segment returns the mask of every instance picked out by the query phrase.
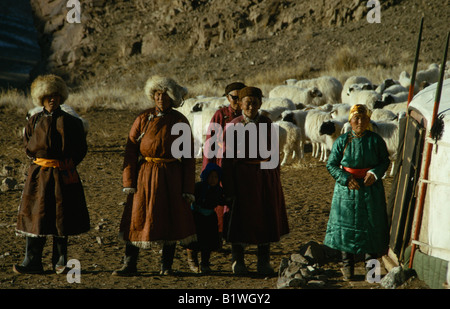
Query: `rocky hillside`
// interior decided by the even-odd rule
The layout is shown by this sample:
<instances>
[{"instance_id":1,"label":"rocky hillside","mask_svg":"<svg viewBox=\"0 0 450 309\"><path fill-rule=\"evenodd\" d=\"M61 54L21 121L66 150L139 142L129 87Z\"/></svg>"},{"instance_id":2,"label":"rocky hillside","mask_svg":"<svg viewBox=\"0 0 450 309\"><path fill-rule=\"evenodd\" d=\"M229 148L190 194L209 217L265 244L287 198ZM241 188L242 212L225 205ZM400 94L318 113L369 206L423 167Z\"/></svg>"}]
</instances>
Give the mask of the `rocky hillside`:
<instances>
[{"instance_id":1,"label":"rocky hillside","mask_svg":"<svg viewBox=\"0 0 450 309\"><path fill-rule=\"evenodd\" d=\"M369 23L366 17L372 8L366 7L368 1L354 0L323 0L319 1L293 0L151 0L91 0L81 1L81 23L70 23L65 19L71 7L66 7L68 0L31 0L44 61L39 72L54 72L62 75L75 86L88 82L109 85L120 84L140 88L149 75L157 73L169 75L184 83L192 84L207 81L220 86L235 80L244 80L249 76L281 68L293 68L302 66L296 77L307 77L328 68L331 58L344 47L351 48L356 55L360 66L394 66L413 62L420 20L424 16L424 28L420 59L423 64L440 61L450 18L450 0L439 1L423 0L381 0L380 23Z\"/></svg>"}]
</instances>

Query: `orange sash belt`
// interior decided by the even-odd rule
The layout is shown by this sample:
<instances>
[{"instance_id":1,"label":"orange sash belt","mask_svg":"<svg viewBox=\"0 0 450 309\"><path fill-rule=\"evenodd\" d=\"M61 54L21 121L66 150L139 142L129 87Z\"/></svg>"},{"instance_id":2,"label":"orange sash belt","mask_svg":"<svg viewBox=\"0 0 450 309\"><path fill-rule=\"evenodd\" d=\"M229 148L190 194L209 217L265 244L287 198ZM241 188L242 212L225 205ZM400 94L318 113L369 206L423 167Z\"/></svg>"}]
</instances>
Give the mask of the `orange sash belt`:
<instances>
[{"instance_id":1,"label":"orange sash belt","mask_svg":"<svg viewBox=\"0 0 450 309\"><path fill-rule=\"evenodd\" d=\"M69 161L71 160L65 160L65 161L53 159L40 158L36 158L33 162L38 165L42 166L42 167L66 169L73 167L73 164Z\"/></svg>"},{"instance_id":2,"label":"orange sash belt","mask_svg":"<svg viewBox=\"0 0 450 309\"><path fill-rule=\"evenodd\" d=\"M66 160L62 161L63 160L50 159L40 158L36 158L33 162L38 165L49 168L58 168L60 171L62 179L65 184L71 184L80 182L79 176L75 168L71 159Z\"/></svg>"},{"instance_id":3,"label":"orange sash belt","mask_svg":"<svg viewBox=\"0 0 450 309\"><path fill-rule=\"evenodd\" d=\"M60 160L53 159L37 158L33 161L33 162L38 165L39 165L43 167L49 167L56 168L60 166Z\"/></svg>"},{"instance_id":4,"label":"orange sash belt","mask_svg":"<svg viewBox=\"0 0 450 309\"><path fill-rule=\"evenodd\" d=\"M178 159L172 158L159 158L149 157L145 157L145 160L148 162L152 162L157 164L160 163L169 163L173 162L178 161Z\"/></svg>"},{"instance_id":5,"label":"orange sash belt","mask_svg":"<svg viewBox=\"0 0 450 309\"><path fill-rule=\"evenodd\" d=\"M366 174L371 168L356 169L354 168L347 167L343 167L343 169L351 174L356 178L364 178Z\"/></svg>"}]
</instances>

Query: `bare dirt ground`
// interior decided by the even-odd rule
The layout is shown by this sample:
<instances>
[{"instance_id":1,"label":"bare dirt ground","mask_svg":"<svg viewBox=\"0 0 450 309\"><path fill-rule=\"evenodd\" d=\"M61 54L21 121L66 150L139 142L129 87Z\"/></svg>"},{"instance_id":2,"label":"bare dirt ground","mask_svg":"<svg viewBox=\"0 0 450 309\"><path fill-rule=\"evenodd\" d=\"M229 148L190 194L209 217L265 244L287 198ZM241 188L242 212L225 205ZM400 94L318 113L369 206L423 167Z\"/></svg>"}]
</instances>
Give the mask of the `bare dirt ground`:
<instances>
[{"instance_id":1,"label":"bare dirt ground","mask_svg":"<svg viewBox=\"0 0 450 309\"><path fill-rule=\"evenodd\" d=\"M158 275L160 257L159 248L141 252L138 264L139 276L123 278L111 276L112 271L120 267L125 245L117 237L125 196L121 191L121 170L127 133L137 113L136 111L91 111L82 115L91 125L88 137L89 151L84 161L80 164L78 169L84 185L86 197L91 218L91 230L85 234L69 238L69 259L78 259L81 264L81 283L69 283L65 275L56 275L51 270L51 239L48 239L44 252L43 260L46 273L42 275L18 275L12 272L12 264L21 262L24 256L25 238L15 236L14 230L23 181L23 173L28 165L28 161L23 150L20 134L21 129L25 123L24 115L5 109L0 109L0 159L1 165L13 167L12 177L18 181L19 185L17 189L0 193L0 289L276 289L277 277L259 277L256 273L256 259L254 246L247 248L246 261L250 271L248 276L237 277L231 273L230 246L225 244L222 251L213 253L211 259L213 272L208 275L195 274L190 272L186 262L186 254L178 245L174 265L175 274L171 276L162 276ZM291 230L290 234L272 246L271 262L274 268L278 269L282 258L287 258L293 253L298 252L299 247L310 241L322 242L324 238L334 184L333 180L326 170L325 163L311 157L311 152L307 152L304 168L282 167L282 180ZM354 282L344 282L340 273L338 261L331 261L321 267L328 278L324 289L383 289L379 284L369 284L364 281L362 261L358 265L358 280ZM403 288L425 288L417 279L406 284ZM387 176L385 184L388 195L390 190L391 178ZM197 179L200 166L200 160L197 165Z\"/></svg>"}]
</instances>

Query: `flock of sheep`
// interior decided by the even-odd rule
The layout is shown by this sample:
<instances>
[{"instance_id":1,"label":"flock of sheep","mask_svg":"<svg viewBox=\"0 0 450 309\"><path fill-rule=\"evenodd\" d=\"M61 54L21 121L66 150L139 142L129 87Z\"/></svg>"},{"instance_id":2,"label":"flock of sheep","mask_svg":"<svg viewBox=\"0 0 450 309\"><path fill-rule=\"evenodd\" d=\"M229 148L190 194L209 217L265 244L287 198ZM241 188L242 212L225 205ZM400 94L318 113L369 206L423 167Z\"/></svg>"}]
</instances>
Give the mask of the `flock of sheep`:
<instances>
[{"instance_id":1,"label":"flock of sheep","mask_svg":"<svg viewBox=\"0 0 450 309\"><path fill-rule=\"evenodd\" d=\"M328 158L328 153L337 137L351 129L348 121L348 117L351 106L358 104L365 104L372 111L371 120L373 130L383 137L387 145L391 161L395 163L399 139L399 126L406 118L408 93L410 85L410 76L404 71L400 75L398 80L386 79L379 85L374 85L368 78L361 76L352 76L347 79L344 84L334 77L326 76L305 80L288 79L283 85L275 86L263 100L260 112L268 117L279 126L279 137L280 153L282 158L281 165L291 164L295 167L300 167L304 158L304 148L307 142L312 145L312 156L325 163ZM229 104L226 97L208 97L200 96L185 100L182 106L176 109L186 116L190 123L195 143L195 151L196 157L201 157L209 124L215 112L220 108ZM414 90L415 94L421 89L439 80L439 65L431 64L427 69L417 72ZM87 134L89 123L79 115L69 106L64 104L60 106L67 112L82 119ZM30 110L27 115L28 118L43 108L41 107ZM395 169L392 163L391 175Z\"/></svg>"},{"instance_id":2,"label":"flock of sheep","mask_svg":"<svg viewBox=\"0 0 450 309\"><path fill-rule=\"evenodd\" d=\"M390 78L375 86L368 78L360 76L349 77L344 84L334 77L326 76L305 80L288 79L283 85L275 86L263 100L260 112L268 117L279 126L279 142L282 158L281 165L290 164L294 166L302 166L305 144L309 142L312 146L312 156L324 162L328 159L328 153L337 137L351 129L348 121L348 117L351 106L358 104L365 104L372 112L371 119L373 130L382 136L387 145L391 160L395 162L399 138L399 128L400 122L406 119L408 93L410 85L410 78L407 72L401 72L398 81ZM178 110L186 116L192 125L197 155L201 155L202 147L205 141L208 126L214 113L220 108L227 105L229 101L224 97L199 97L187 99ZM417 72L414 89L416 93L428 85L437 82L439 77L439 65L431 64L427 69ZM392 165L391 174L394 168Z\"/></svg>"}]
</instances>

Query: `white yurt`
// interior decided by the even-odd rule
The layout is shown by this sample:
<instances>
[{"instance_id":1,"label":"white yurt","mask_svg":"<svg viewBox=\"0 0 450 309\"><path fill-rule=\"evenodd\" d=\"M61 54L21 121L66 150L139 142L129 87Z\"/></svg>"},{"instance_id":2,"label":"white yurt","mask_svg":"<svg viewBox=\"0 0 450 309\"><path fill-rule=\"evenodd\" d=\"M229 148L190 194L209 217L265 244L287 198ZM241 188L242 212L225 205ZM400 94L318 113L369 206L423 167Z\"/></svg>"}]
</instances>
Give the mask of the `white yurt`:
<instances>
[{"instance_id":1,"label":"white yurt","mask_svg":"<svg viewBox=\"0 0 450 309\"><path fill-rule=\"evenodd\" d=\"M402 128L403 133L402 154L399 159L388 203L388 209L391 214L391 226L389 252L385 258L394 264L414 268L419 278L426 282L429 287L435 289L449 288L450 278L450 80L444 80L441 92L437 91L438 83L429 86L416 94L408 106L406 127ZM437 93L441 93L437 112L434 122L433 117Z\"/></svg>"}]
</instances>

